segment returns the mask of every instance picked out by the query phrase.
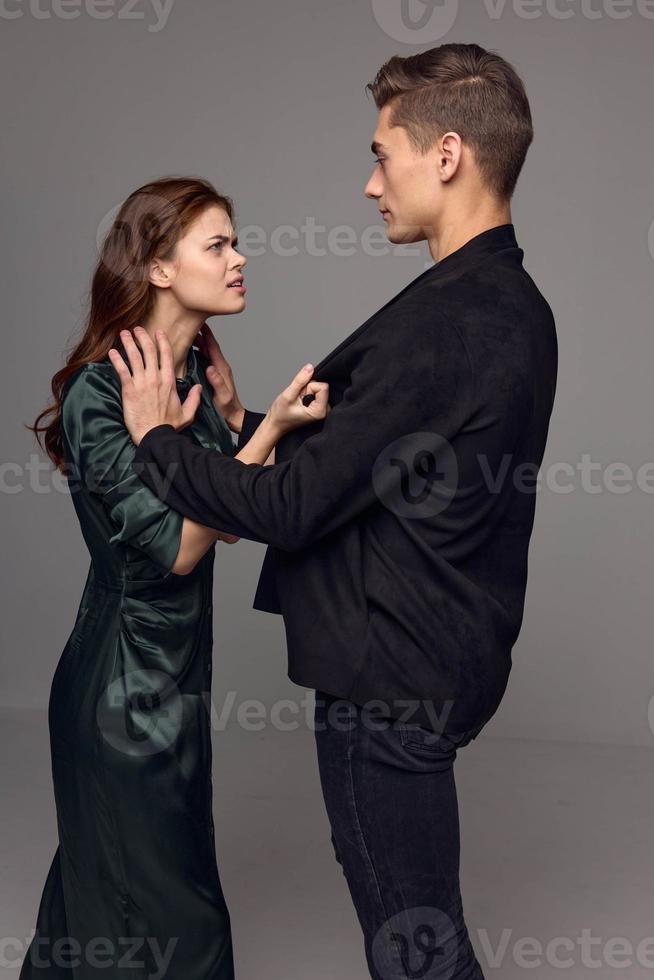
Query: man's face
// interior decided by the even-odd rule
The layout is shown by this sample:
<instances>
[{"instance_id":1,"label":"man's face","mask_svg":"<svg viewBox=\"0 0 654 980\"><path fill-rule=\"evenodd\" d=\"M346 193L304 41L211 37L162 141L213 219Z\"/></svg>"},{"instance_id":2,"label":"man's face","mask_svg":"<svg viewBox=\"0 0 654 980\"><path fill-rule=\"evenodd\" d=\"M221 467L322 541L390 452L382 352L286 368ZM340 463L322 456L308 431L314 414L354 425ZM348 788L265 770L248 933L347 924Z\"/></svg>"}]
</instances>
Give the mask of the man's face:
<instances>
[{"instance_id":1,"label":"man's face","mask_svg":"<svg viewBox=\"0 0 654 980\"><path fill-rule=\"evenodd\" d=\"M387 104L380 111L371 149L377 158L373 172L365 188L366 196L377 201L387 226L387 234L390 241L397 244L422 241L434 234L433 224L442 204L441 189L438 166L439 157L438 142L423 156L411 144L406 130L401 126L390 127L391 105Z\"/></svg>"}]
</instances>

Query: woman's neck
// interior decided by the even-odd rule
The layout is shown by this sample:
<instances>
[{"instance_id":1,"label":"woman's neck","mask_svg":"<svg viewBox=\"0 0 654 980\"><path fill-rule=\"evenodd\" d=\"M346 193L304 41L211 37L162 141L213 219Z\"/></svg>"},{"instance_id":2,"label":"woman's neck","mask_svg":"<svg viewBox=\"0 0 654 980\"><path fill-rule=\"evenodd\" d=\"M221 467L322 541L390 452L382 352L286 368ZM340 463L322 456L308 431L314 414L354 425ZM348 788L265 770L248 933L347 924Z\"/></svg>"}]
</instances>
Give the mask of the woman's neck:
<instances>
[{"instance_id":1,"label":"woman's neck","mask_svg":"<svg viewBox=\"0 0 654 980\"><path fill-rule=\"evenodd\" d=\"M165 304L156 305L152 314L141 324L157 346L155 332L158 328L165 333L172 348L175 377L183 378L187 372L187 355L199 332L202 325L205 321L205 317L194 311L165 310Z\"/></svg>"}]
</instances>

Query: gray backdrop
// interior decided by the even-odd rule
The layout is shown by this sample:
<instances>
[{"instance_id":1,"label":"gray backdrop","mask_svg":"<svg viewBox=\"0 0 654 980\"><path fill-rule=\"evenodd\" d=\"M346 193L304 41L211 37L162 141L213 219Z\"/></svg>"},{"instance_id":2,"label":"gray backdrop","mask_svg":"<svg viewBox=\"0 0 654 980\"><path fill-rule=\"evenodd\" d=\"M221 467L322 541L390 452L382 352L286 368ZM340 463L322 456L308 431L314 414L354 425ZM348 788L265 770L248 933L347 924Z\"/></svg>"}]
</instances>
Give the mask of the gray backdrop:
<instances>
[{"instance_id":1,"label":"gray backdrop","mask_svg":"<svg viewBox=\"0 0 654 980\"><path fill-rule=\"evenodd\" d=\"M654 4L612 0L448 3L410 2L403 22L399 0L251 0L246 4L175 0L168 11L148 0L94 7L90 1L6 0L0 12L2 128L2 274L4 303L3 456L4 571L1 705L43 709L56 664L73 622L89 562L68 494L55 480L22 422L31 422L48 397L50 380L81 321L98 238L112 209L146 179L173 173L204 175L236 199L239 229L257 225L264 244L248 263L248 306L244 315L210 321L235 371L244 403L261 411L307 359L316 362L430 262L425 245L406 250L380 247L379 214L362 192L373 163L369 148L377 112L363 88L391 53L410 54L445 40L478 42L510 58L526 80L537 132L514 202L514 219L526 266L555 310L560 346L560 374L531 549L525 618L507 694L485 732L502 736L652 745L651 557L654 533L650 374L654 356L651 321L654 204L651 58ZM219 712L225 698L275 700L304 694L287 680L282 619L250 609L264 547L244 540L235 547L218 546L216 563L214 704Z\"/></svg>"}]
</instances>

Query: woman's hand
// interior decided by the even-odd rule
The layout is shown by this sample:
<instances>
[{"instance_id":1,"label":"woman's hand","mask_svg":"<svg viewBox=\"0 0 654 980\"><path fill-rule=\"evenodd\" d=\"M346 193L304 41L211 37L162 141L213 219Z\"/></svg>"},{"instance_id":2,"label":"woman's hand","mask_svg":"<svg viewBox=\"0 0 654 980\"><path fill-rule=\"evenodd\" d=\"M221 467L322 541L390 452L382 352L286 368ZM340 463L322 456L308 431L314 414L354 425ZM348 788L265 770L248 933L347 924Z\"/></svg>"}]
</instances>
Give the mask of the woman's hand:
<instances>
[{"instance_id":1,"label":"woman's hand","mask_svg":"<svg viewBox=\"0 0 654 980\"><path fill-rule=\"evenodd\" d=\"M210 360L212 364L206 368L206 376L212 386L214 393L213 401L217 410L225 420L232 431L239 433L242 427L244 415L244 409L237 394L231 367L223 355L220 346L206 321L202 327L195 341L202 354Z\"/></svg>"},{"instance_id":2,"label":"woman's hand","mask_svg":"<svg viewBox=\"0 0 654 980\"><path fill-rule=\"evenodd\" d=\"M294 378L286 389L277 396L267 414L267 418L280 435L306 424L324 419L330 410L328 401L329 385L325 382L312 381L313 365L307 364Z\"/></svg>"}]
</instances>

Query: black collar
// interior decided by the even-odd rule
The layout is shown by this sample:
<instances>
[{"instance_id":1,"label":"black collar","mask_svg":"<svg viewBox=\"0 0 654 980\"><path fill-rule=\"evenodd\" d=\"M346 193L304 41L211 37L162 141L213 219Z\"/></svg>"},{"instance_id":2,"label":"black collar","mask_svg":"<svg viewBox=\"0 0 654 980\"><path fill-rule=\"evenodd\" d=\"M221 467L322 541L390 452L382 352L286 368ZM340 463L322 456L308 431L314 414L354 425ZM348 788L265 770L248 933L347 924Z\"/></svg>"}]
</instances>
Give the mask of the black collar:
<instances>
[{"instance_id":1,"label":"black collar","mask_svg":"<svg viewBox=\"0 0 654 980\"><path fill-rule=\"evenodd\" d=\"M487 230L475 236L458 249L424 271L407 285L339 344L314 367L313 379L317 379L324 369L336 355L340 353L367 330L381 313L397 302L402 297L418 285L446 274L463 271L488 255L507 249L518 249L522 257L522 251L518 247L513 224L505 224Z\"/></svg>"},{"instance_id":2,"label":"black collar","mask_svg":"<svg viewBox=\"0 0 654 980\"><path fill-rule=\"evenodd\" d=\"M518 249L514 226L511 222L485 230L469 240L462 246L439 261L426 272L439 274L446 273L458 272L475 264L480 260L493 253L508 249Z\"/></svg>"}]
</instances>

